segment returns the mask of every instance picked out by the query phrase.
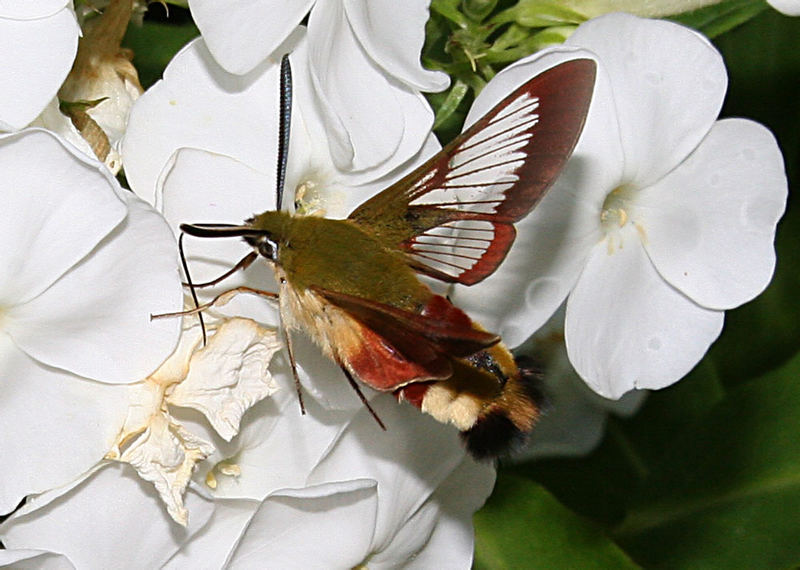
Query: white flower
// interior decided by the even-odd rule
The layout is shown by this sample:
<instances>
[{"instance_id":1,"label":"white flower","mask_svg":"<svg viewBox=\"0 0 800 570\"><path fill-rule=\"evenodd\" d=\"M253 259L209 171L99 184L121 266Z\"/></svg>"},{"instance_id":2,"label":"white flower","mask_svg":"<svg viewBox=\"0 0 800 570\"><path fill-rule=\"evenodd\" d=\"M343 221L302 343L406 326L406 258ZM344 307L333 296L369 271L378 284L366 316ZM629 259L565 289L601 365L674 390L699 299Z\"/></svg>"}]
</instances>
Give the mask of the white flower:
<instances>
[{"instance_id":1,"label":"white flower","mask_svg":"<svg viewBox=\"0 0 800 570\"><path fill-rule=\"evenodd\" d=\"M800 1L796 0L768 0L768 3L775 9L788 16L800 16Z\"/></svg>"},{"instance_id":2,"label":"white flower","mask_svg":"<svg viewBox=\"0 0 800 570\"><path fill-rule=\"evenodd\" d=\"M252 2L222 3L205 0L192 0L190 4L191 11L213 56L225 70L235 74L248 74L269 57L274 61L286 52L292 51L291 34L310 9L307 58L318 111L323 116L334 162L339 168L355 171L379 167L400 154L404 161L420 148L426 136L417 126L431 127L433 116L419 91L442 91L450 81L444 73L425 70L419 60L425 36L425 23L428 18L428 0L389 1L385 0L325 0L294 2L263 0ZM428 114L421 124L416 115L422 111Z\"/></svg>"},{"instance_id":3,"label":"white flower","mask_svg":"<svg viewBox=\"0 0 800 570\"><path fill-rule=\"evenodd\" d=\"M371 568L469 566L473 550L472 513L483 503L494 482L494 467L467 458L455 431L384 394L373 403L389 429L381 432L368 412L363 409L348 423L340 412L324 411L311 402L308 417L300 415L293 400L289 409L268 409L266 400L254 422L260 425L261 446L243 445L236 455L241 474L221 477L215 491L192 484L185 498L190 515L187 528L176 533L150 487L142 487L130 469L105 466L70 485L34 498L0 526L0 540L13 551L27 549L62 553L76 568L202 567L217 568L267 564L276 567L354 567L363 563ZM297 467L296 459L312 449L313 463L304 469L286 470L287 464ZM298 430L304 437L292 437Z\"/></svg>"},{"instance_id":4,"label":"white flower","mask_svg":"<svg viewBox=\"0 0 800 570\"><path fill-rule=\"evenodd\" d=\"M131 193L123 191L101 164L84 157L46 131L29 130L0 137L0 191L4 205L0 213L0 231L3 241L0 260L0 374L4 394L0 401L0 426L4 434L0 454L4 470L0 492L0 512L7 513L26 495L68 482L100 460L108 450L126 415L128 384L149 375L171 351L177 339L177 322L150 322L149 314L172 309L182 298L173 238L162 217Z\"/></svg>"},{"instance_id":5,"label":"white flower","mask_svg":"<svg viewBox=\"0 0 800 570\"><path fill-rule=\"evenodd\" d=\"M70 0L41 0L34 2L23 0L12 0L0 3L0 68L3 72L0 76L0 130L12 131L20 129L31 123L55 97L59 88L69 72L77 51L80 30Z\"/></svg>"},{"instance_id":6,"label":"white flower","mask_svg":"<svg viewBox=\"0 0 800 570\"><path fill-rule=\"evenodd\" d=\"M716 120L725 93L726 77L721 57L706 39L690 30L671 23L615 14L595 19L579 27L565 47L528 58L503 71L484 89L472 112L479 115L526 78L570 55L576 45L596 52L599 68L596 90L582 138L564 173L533 214L518 225L518 237L500 272L480 285L456 291L455 300L514 346L543 324L568 294L565 337L571 363L588 384L602 396L617 398L632 388L660 388L679 380L697 363L722 329L724 311L750 300L768 285L775 263L773 243L776 222L783 212L787 189L781 154L772 135L762 126L743 119Z\"/></svg>"}]
</instances>

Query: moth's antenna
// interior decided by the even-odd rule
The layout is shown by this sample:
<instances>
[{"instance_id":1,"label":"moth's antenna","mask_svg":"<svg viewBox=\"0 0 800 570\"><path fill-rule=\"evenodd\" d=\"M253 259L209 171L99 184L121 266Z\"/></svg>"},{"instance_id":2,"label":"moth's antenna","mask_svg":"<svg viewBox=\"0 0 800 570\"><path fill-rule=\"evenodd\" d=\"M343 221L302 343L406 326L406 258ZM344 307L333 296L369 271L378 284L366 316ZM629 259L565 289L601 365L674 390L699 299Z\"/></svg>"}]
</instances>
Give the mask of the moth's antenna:
<instances>
[{"instance_id":1,"label":"moth's antenna","mask_svg":"<svg viewBox=\"0 0 800 570\"><path fill-rule=\"evenodd\" d=\"M277 197L276 202L276 209L281 211L284 188L288 156L290 134L292 101L292 78L289 54L285 54L282 58L280 72L280 105L279 128L278 155L277 174L276 193Z\"/></svg>"},{"instance_id":2,"label":"moth's antenna","mask_svg":"<svg viewBox=\"0 0 800 570\"><path fill-rule=\"evenodd\" d=\"M185 235L182 230L178 240L179 251L182 265L195 307L198 311L198 315L201 327L203 340L203 345L205 346L207 342L206 328L205 327L202 311L199 310L200 307L197 295L190 275L183 248L183 237Z\"/></svg>"}]
</instances>

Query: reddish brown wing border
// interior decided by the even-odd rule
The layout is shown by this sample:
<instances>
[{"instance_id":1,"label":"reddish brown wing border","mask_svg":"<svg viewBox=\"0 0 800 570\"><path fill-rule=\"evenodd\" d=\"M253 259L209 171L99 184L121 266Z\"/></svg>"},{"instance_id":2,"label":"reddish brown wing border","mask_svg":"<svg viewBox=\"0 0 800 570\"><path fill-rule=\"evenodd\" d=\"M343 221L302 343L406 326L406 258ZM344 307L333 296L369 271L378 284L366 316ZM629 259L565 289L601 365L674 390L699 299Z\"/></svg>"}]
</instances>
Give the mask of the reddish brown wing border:
<instances>
[{"instance_id":1,"label":"reddish brown wing border","mask_svg":"<svg viewBox=\"0 0 800 570\"><path fill-rule=\"evenodd\" d=\"M487 277L502 263L515 237L512 224L531 212L557 178L576 145L585 121L594 85L597 64L591 59L575 59L549 69L522 85L436 155L410 174L357 208L348 218L383 241L387 247L400 247L409 254L409 265L416 270L441 280L471 285ZM535 121L529 121L522 127L523 141L516 144L514 152L524 156L511 171L516 178L497 198L461 203L454 199L436 203L411 204L436 190L448 190L448 178L453 172L453 157L481 140L481 136L509 107L523 98L537 101ZM435 228L457 229L466 221L479 222L489 233L490 237L481 241L469 237L451 238L462 252L475 251L471 254L461 254L467 267L454 264L429 262L424 252L430 250L430 242L421 238L436 238ZM507 151L508 138L498 137L496 151L500 162ZM494 182L487 180L471 187L490 187ZM487 174L491 174L492 168L485 168Z\"/></svg>"}]
</instances>

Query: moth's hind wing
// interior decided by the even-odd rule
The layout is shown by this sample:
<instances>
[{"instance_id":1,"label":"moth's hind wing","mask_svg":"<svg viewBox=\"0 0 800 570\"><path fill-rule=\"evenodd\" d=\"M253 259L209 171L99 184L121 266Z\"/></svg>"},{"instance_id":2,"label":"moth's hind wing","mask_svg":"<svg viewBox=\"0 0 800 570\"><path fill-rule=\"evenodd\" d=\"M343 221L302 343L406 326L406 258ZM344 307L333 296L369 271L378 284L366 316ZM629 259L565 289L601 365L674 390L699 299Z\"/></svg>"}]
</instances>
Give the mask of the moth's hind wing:
<instances>
[{"instance_id":1,"label":"moth's hind wing","mask_svg":"<svg viewBox=\"0 0 800 570\"><path fill-rule=\"evenodd\" d=\"M312 291L353 319L359 325L358 338L341 339L336 345L341 361L362 381L378 390L391 391L411 382L446 379L452 374L452 357L467 356L497 343L500 339L495 335L474 328L468 316L441 296L434 295L419 313L396 308L382 303L313 286Z\"/></svg>"}]
</instances>

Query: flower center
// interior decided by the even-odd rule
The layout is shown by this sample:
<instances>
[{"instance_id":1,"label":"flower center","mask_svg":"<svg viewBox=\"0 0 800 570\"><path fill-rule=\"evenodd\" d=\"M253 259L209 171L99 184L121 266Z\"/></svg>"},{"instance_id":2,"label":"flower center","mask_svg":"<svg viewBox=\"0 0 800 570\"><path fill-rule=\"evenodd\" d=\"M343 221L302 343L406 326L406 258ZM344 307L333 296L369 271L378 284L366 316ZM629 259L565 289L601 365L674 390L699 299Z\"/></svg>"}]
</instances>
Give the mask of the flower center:
<instances>
[{"instance_id":1,"label":"flower center","mask_svg":"<svg viewBox=\"0 0 800 570\"><path fill-rule=\"evenodd\" d=\"M603 204L600 216L601 224L606 233L614 232L623 227L629 220L629 212L631 204L633 191L631 187L626 185L620 185L608 194Z\"/></svg>"},{"instance_id":2,"label":"flower center","mask_svg":"<svg viewBox=\"0 0 800 570\"><path fill-rule=\"evenodd\" d=\"M604 231L609 255L613 253L624 246L624 235L631 235L629 229L634 228L637 235L645 242L646 234L643 227L634 219L635 197L636 190L630 185L624 184L617 187L606 196L600 215L601 226Z\"/></svg>"},{"instance_id":3,"label":"flower center","mask_svg":"<svg viewBox=\"0 0 800 570\"><path fill-rule=\"evenodd\" d=\"M206 485L213 490L217 488L218 484L218 480L215 472L219 472L219 474L226 476L237 478L241 475L241 470L240 466L228 460L224 460L219 462L211 469L207 473L205 480Z\"/></svg>"}]
</instances>

